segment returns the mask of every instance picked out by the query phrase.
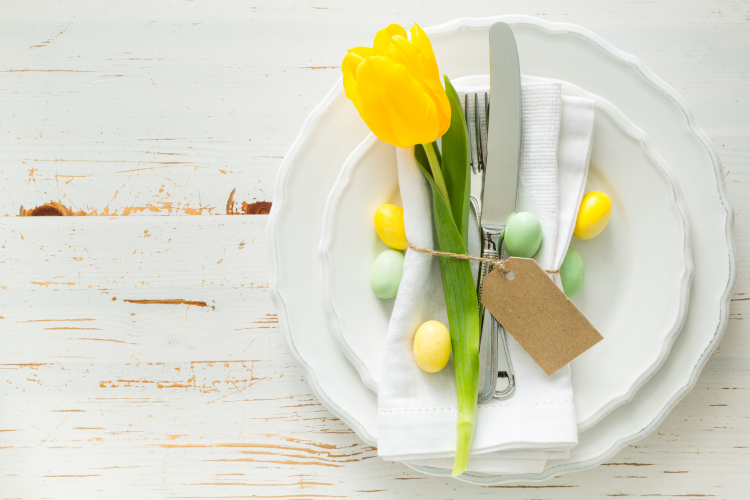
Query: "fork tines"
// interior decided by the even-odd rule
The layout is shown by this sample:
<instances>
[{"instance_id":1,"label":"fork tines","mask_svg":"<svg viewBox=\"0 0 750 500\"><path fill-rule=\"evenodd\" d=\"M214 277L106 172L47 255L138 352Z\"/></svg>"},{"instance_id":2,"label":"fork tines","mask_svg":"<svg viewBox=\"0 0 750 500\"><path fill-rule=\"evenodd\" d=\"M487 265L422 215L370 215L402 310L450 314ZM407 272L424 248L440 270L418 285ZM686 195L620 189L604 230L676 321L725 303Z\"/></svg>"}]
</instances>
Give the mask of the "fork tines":
<instances>
[{"instance_id":1,"label":"fork tines","mask_svg":"<svg viewBox=\"0 0 750 500\"><path fill-rule=\"evenodd\" d=\"M480 108L479 101L479 94L475 93L469 93L465 94L464 110L470 148L470 163L472 170L476 173L483 171L486 161L486 148L484 142L484 138L487 134L486 130L489 119L489 96L487 92L484 93L484 106ZM472 107L474 118L474 127L472 131L471 122ZM469 106L471 101L470 96L473 96L473 106ZM475 148L470 147L474 142Z\"/></svg>"}]
</instances>

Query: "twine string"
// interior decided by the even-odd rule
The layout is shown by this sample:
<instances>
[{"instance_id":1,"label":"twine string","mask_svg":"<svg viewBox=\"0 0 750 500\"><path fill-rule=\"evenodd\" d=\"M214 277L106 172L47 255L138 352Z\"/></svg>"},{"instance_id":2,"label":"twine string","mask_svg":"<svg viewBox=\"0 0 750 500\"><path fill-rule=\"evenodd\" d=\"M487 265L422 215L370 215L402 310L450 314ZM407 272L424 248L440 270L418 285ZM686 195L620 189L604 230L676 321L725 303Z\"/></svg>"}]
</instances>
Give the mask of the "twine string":
<instances>
[{"instance_id":1,"label":"twine string","mask_svg":"<svg viewBox=\"0 0 750 500\"><path fill-rule=\"evenodd\" d=\"M488 263L493 269L498 269L504 273L508 273L510 271L504 268L505 261L498 258L475 257L468 255L437 251L425 248L419 247L407 242L408 248L419 252L437 256L451 258ZM543 271L547 273L554 274L559 273L561 269L553 270L544 269Z\"/></svg>"}]
</instances>

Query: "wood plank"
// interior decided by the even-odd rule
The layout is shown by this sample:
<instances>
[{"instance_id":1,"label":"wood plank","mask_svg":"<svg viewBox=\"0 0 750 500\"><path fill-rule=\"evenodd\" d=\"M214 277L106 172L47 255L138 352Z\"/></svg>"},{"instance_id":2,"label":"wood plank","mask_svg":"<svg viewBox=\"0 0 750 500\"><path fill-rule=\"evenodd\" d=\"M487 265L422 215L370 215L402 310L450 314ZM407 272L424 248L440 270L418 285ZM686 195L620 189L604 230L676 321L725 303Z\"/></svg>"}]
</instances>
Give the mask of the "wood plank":
<instances>
[{"instance_id":1,"label":"wood plank","mask_svg":"<svg viewBox=\"0 0 750 500\"><path fill-rule=\"evenodd\" d=\"M163 298L198 300L211 290L220 288L251 289L268 287L267 252L265 236L267 215L250 216L163 217L151 218L127 217L68 217L10 218L0 219L0 244L3 250L0 259L2 281L0 288L7 290L37 289L64 290L91 289L113 291L128 290L120 299L137 300L141 298L140 289L163 289L167 293ZM185 295L184 289L203 289Z\"/></svg>"}]
</instances>

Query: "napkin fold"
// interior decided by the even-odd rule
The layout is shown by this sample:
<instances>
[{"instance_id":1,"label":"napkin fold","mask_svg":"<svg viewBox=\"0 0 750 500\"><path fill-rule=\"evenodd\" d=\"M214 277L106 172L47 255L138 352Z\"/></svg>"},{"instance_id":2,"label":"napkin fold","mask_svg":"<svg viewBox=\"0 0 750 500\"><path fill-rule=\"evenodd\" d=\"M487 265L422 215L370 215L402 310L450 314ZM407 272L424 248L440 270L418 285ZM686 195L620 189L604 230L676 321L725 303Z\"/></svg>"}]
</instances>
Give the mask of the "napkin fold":
<instances>
[{"instance_id":1,"label":"napkin fold","mask_svg":"<svg viewBox=\"0 0 750 500\"><path fill-rule=\"evenodd\" d=\"M407 249L402 280L394 306L384 349L382 374L378 394L378 453L384 459L452 469L455 441L457 405L452 361L438 374L424 373L414 362L412 347L414 333L425 320L437 320L448 325L439 260L428 254ZM562 96L560 81L524 77L522 81L523 124L521 140L517 210L534 213L542 224L543 242L536 259L542 268L558 270L567 250L585 183L592 140L595 102L589 99ZM478 405L469 471L498 474L542 472L547 459L567 457L569 449L577 444L577 428L569 365L548 377L511 336L506 336L516 379L515 395L504 401L492 400ZM404 210L407 239L414 245L437 249L432 220L430 189L414 159L413 148L398 148L399 181ZM461 78L453 82L461 98L467 92L486 92L489 87L489 76ZM476 256L480 253L479 229L473 220L468 252ZM552 276L560 287L559 275Z\"/></svg>"}]
</instances>

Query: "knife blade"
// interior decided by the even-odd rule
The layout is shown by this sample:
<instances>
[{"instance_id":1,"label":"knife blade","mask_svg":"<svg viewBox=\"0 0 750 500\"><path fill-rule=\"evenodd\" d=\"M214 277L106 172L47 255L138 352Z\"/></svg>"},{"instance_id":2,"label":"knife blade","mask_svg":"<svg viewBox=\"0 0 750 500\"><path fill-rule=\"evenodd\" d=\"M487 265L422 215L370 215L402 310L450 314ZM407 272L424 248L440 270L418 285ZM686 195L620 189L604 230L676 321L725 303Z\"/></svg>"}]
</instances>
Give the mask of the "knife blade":
<instances>
[{"instance_id":1,"label":"knife blade","mask_svg":"<svg viewBox=\"0 0 750 500\"><path fill-rule=\"evenodd\" d=\"M482 199L483 257L497 257L501 249L503 236L507 218L515 211L520 147L521 117L521 98L520 69L515 39L509 26L504 23L495 23L489 29L490 60L490 112L488 118L488 135ZM479 396L479 401L486 401L493 397L503 399L510 397L515 389L513 372L503 330L489 312L481 308L482 336L488 339L487 360L483 386ZM504 356L507 385L496 390L498 378L498 342ZM483 262L480 279L489 272L489 265Z\"/></svg>"},{"instance_id":2,"label":"knife blade","mask_svg":"<svg viewBox=\"0 0 750 500\"><path fill-rule=\"evenodd\" d=\"M521 97L520 70L515 39L509 26L504 23L495 23L490 28L489 38L490 44L490 110L488 130L488 148L483 197L482 228L498 234L505 226L506 219L515 211L520 144L521 116Z\"/></svg>"}]
</instances>

